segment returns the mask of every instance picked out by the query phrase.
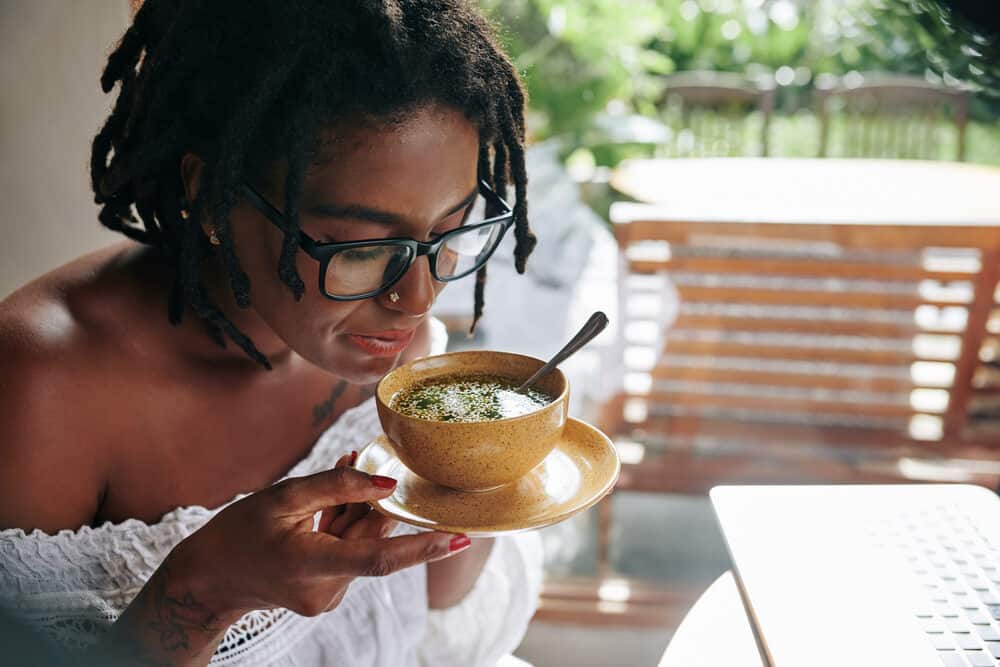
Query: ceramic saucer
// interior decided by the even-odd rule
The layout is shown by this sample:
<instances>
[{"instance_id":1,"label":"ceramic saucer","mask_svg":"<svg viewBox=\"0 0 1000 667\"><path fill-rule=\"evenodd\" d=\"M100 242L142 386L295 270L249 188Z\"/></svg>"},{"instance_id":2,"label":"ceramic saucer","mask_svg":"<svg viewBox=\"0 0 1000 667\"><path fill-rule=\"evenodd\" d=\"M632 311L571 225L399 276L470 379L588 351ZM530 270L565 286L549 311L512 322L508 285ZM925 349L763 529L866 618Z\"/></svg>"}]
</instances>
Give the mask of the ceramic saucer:
<instances>
[{"instance_id":1,"label":"ceramic saucer","mask_svg":"<svg viewBox=\"0 0 1000 667\"><path fill-rule=\"evenodd\" d=\"M569 418L557 446L542 462L518 481L492 490L476 492L461 491L437 485L421 478L407 468L397 457L391 441L382 434L365 447L358 457L356 468L366 473L384 475L399 480L393 496L373 503L376 510L408 524L435 530L465 533L471 536L485 536L524 531L555 524L595 504L611 490L618 477L620 465L614 446L608 437L588 423Z\"/></svg>"}]
</instances>

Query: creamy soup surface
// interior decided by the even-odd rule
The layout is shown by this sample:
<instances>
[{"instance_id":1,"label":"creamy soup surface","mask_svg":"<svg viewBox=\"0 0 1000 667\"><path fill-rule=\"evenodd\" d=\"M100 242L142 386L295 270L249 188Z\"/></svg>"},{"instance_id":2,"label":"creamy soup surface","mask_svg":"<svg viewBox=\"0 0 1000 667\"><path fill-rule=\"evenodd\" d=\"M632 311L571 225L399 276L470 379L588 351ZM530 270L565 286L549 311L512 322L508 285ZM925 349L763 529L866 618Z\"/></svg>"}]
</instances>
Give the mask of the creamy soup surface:
<instances>
[{"instance_id":1,"label":"creamy soup surface","mask_svg":"<svg viewBox=\"0 0 1000 667\"><path fill-rule=\"evenodd\" d=\"M534 389L529 389L522 392L515 391L518 383L506 377L482 374L448 376L427 381L397 393L391 404L394 409L409 416L432 421L461 422L483 422L520 416L539 409L553 400L548 394Z\"/></svg>"}]
</instances>

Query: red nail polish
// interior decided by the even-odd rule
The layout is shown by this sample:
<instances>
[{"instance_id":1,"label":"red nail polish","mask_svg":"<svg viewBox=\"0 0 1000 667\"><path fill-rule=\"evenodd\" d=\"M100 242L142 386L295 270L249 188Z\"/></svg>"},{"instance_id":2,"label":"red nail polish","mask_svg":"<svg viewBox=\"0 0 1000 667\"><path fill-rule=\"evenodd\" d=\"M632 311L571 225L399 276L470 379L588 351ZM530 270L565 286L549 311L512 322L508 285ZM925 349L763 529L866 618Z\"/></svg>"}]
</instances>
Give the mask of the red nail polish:
<instances>
[{"instance_id":1,"label":"red nail polish","mask_svg":"<svg viewBox=\"0 0 1000 667\"><path fill-rule=\"evenodd\" d=\"M372 475L370 479L373 485L379 488L386 489L390 489L395 487L398 482L394 479L379 475Z\"/></svg>"},{"instance_id":2,"label":"red nail polish","mask_svg":"<svg viewBox=\"0 0 1000 667\"><path fill-rule=\"evenodd\" d=\"M356 451L352 451L351 454L349 461L349 466L354 466L357 460L358 456L358 452Z\"/></svg>"},{"instance_id":3,"label":"red nail polish","mask_svg":"<svg viewBox=\"0 0 1000 667\"><path fill-rule=\"evenodd\" d=\"M462 534L463 535L457 535L450 540L449 547L449 551L454 552L468 547L471 543L471 539L466 535Z\"/></svg>"}]
</instances>

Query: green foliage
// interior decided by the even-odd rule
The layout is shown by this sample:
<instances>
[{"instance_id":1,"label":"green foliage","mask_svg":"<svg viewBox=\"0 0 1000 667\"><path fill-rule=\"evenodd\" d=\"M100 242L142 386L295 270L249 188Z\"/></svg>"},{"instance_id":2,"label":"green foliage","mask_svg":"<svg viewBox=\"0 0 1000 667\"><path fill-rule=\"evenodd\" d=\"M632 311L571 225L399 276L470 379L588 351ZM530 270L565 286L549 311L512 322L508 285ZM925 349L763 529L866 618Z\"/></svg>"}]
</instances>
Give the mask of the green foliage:
<instances>
[{"instance_id":1,"label":"green foliage","mask_svg":"<svg viewBox=\"0 0 1000 667\"><path fill-rule=\"evenodd\" d=\"M932 66L946 75L970 83L996 104L1000 104L1000 20L995 2L979 0L889 0L888 11L904 17L910 25L916 24L920 45L925 51Z\"/></svg>"},{"instance_id":2,"label":"green foliage","mask_svg":"<svg viewBox=\"0 0 1000 667\"><path fill-rule=\"evenodd\" d=\"M533 110L543 114L541 135L546 136L581 128L612 99L627 99L646 96L645 86L651 77L673 71L674 66L668 57L640 46L653 38L661 23L662 15L657 2L649 0L630 0L625 7L622 2L607 0L575 0L568 2L553 0L484 0L483 5L496 18L506 45L525 78Z\"/></svg>"},{"instance_id":3,"label":"green foliage","mask_svg":"<svg viewBox=\"0 0 1000 667\"><path fill-rule=\"evenodd\" d=\"M875 70L921 75L930 71L967 71L969 58L956 48L949 51L931 48L942 39L933 16L912 11L920 0L482 0L485 7L501 27L508 48L525 77L531 98L535 138L562 135L583 138L595 115L612 104L626 110L656 116L663 75L678 71L706 69L741 73L751 78L772 77L782 68L780 104L789 112L801 106L817 74ZM974 110L981 120L996 118L994 111L981 102Z\"/></svg>"}]
</instances>

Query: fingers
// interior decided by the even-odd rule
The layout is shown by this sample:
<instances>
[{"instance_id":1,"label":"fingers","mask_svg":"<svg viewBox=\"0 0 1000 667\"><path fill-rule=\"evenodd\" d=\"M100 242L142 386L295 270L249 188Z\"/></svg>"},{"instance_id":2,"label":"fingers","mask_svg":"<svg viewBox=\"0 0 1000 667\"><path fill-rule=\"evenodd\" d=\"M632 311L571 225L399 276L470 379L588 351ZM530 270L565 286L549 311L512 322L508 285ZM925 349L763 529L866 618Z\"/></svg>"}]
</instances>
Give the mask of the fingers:
<instances>
[{"instance_id":1,"label":"fingers","mask_svg":"<svg viewBox=\"0 0 1000 667\"><path fill-rule=\"evenodd\" d=\"M470 545L469 538L464 535L434 532L386 538L368 538L344 540L333 540L329 537L324 541L317 540L312 543L310 559L318 574L358 576L385 576L394 572L423 563L439 560L459 553Z\"/></svg>"},{"instance_id":2,"label":"fingers","mask_svg":"<svg viewBox=\"0 0 1000 667\"><path fill-rule=\"evenodd\" d=\"M275 513L279 516L308 514L342 504L365 502L387 497L394 491L396 483L393 479L377 475L371 475L346 467L340 467L303 477L288 479L281 482L268 489Z\"/></svg>"},{"instance_id":3,"label":"fingers","mask_svg":"<svg viewBox=\"0 0 1000 667\"><path fill-rule=\"evenodd\" d=\"M370 506L364 503L358 503L349 505L344 507L344 511L334 518L330 523L325 532L339 537L343 536L345 530L352 526L357 521L364 518L372 511Z\"/></svg>"},{"instance_id":4,"label":"fingers","mask_svg":"<svg viewBox=\"0 0 1000 667\"><path fill-rule=\"evenodd\" d=\"M324 509L321 513L319 521L315 529L320 532L326 532L339 535L343 529L343 525L335 530L331 530L330 526L338 517L342 517L345 513L347 506L340 506ZM353 451L340 457L334 466L335 468L352 467L356 462L358 455L358 451Z\"/></svg>"},{"instance_id":5,"label":"fingers","mask_svg":"<svg viewBox=\"0 0 1000 667\"><path fill-rule=\"evenodd\" d=\"M337 468L348 467L352 467L356 461L358 455L357 451L352 451L351 453L345 454L339 458L334 467Z\"/></svg>"},{"instance_id":6,"label":"fingers","mask_svg":"<svg viewBox=\"0 0 1000 667\"><path fill-rule=\"evenodd\" d=\"M331 524L335 519L344 514L347 506L341 506L334 507L322 510L319 520L316 525L316 532L330 532L329 528Z\"/></svg>"},{"instance_id":7,"label":"fingers","mask_svg":"<svg viewBox=\"0 0 1000 667\"><path fill-rule=\"evenodd\" d=\"M349 526L340 536L346 539L381 538L385 538L389 536L397 525L397 521L387 516L373 510L365 517Z\"/></svg>"}]
</instances>

